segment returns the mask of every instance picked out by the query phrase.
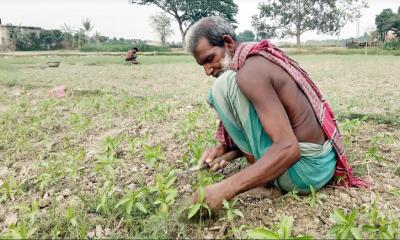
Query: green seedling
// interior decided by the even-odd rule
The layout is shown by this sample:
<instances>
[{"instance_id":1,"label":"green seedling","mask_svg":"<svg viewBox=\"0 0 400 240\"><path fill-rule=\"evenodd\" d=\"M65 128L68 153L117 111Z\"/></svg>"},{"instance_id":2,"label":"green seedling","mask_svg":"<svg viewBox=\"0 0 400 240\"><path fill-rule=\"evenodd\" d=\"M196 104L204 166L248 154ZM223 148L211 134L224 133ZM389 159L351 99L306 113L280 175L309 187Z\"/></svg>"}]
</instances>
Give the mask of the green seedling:
<instances>
[{"instance_id":1,"label":"green seedling","mask_svg":"<svg viewBox=\"0 0 400 240\"><path fill-rule=\"evenodd\" d=\"M14 201L16 196L22 194L23 192L21 186L19 185L18 184L13 177L8 177L3 183L3 184L0 189L0 203L7 202L5 201L10 200Z\"/></svg>"},{"instance_id":2,"label":"green seedling","mask_svg":"<svg viewBox=\"0 0 400 240\"><path fill-rule=\"evenodd\" d=\"M202 209L207 210L209 218L212 214L211 209L205 202L205 192L204 187L201 186L197 188L198 197L196 203L190 205L188 209L188 219L190 219L198 213L200 214L200 218L202 217L203 213Z\"/></svg>"},{"instance_id":3,"label":"green seedling","mask_svg":"<svg viewBox=\"0 0 400 240\"><path fill-rule=\"evenodd\" d=\"M321 193L317 193L313 186L310 185L310 190L311 196L309 198L309 203L310 207L315 208L319 205L321 205L323 204L322 199L325 199L326 197L326 195Z\"/></svg>"},{"instance_id":4,"label":"green seedling","mask_svg":"<svg viewBox=\"0 0 400 240\"><path fill-rule=\"evenodd\" d=\"M280 221L279 226L275 225L271 229L267 229L263 227L261 227L253 228L247 231L249 239L313 239L313 237L309 236L299 236L293 237L292 235L294 218L292 217L283 216Z\"/></svg>"},{"instance_id":5,"label":"green seedling","mask_svg":"<svg viewBox=\"0 0 400 240\"><path fill-rule=\"evenodd\" d=\"M145 194L149 191L145 188L143 188L136 191L130 191L132 190L127 191L124 197L115 205L115 209L122 208L123 208L125 213L129 216L132 212L133 210L137 209L142 212L144 213L148 213L148 210L145 203L140 200L145 196Z\"/></svg>"},{"instance_id":6,"label":"green seedling","mask_svg":"<svg viewBox=\"0 0 400 240\"><path fill-rule=\"evenodd\" d=\"M159 205L159 214L164 218L168 217L170 207L175 201L176 195L177 197L178 192L174 187L173 189L173 185L176 179L175 173L172 171L166 176L164 176L160 174L156 176L156 185L152 187L149 188L150 192L156 193L156 200L152 203L155 205Z\"/></svg>"},{"instance_id":7,"label":"green seedling","mask_svg":"<svg viewBox=\"0 0 400 240\"><path fill-rule=\"evenodd\" d=\"M164 153L162 148L159 144L155 146L151 146L145 145L143 146L144 156L145 162L151 166L152 166L159 161L165 159Z\"/></svg>"},{"instance_id":8,"label":"green seedling","mask_svg":"<svg viewBox=\"0 0 400 240\"><path fill-rule=\"evenodd\" d=\"M380 161L384 160L384 157L381 156L379 150L375 147L371 147L370 149L369 147L365 155L365 158L371 160L376 161Z\"/></svg>"},{"instance_id":9,"label":"green seedling","mask_svg":"<svg viewBox=\"0 0 400 240\"><path fill-rule=\"evenodd\" d=\"M76 216L76 213L74 209L71 204L69 204L64 215L65 219L67 220L69 225L74 229L75 233L75 237L78 239L86 238L87 232L87 227L84 221Z\"/></svg>"},{"instance_id":10,"label":"green seedling","mask_svg":"<svg viewBox=\"0 0 400 240\"><path fill-rule=\"evenodd\" d=\"M339 209L335 209L333 214L331 217L334 221L335 222L334 226L331 230L331 232L335 237L337 239L362 239L361 230L360 226L358 225L356 221L358 216L359 211L358 209L354 209L350 214L346 214L342 211Z\"/></svg>"},{"instance_id":11,"label":"green seedling","mask_svg":"<svg viewBox=\"0 0 400 240\"><path fill-rule=\"evenodd\" d=\"M29 205L23 204L18 205L17 207L19 211L19 215L21 216L23 220L27 220L31 226L32 225L35 223L37 215L39 212L39 202L35 200Z\"/></svg>"},{"instance_id":12,"label":"green seedling","mask_svg":"<svg viewBox=\"0 0 400 240\"><path fill-rule=\"evenodd\" d=\"M106 156L111 157L115 157L118 149L118 147L120 143L120 139L116 137L112 137L108 136L104 139L103 143L104 149L105 147L105 152Z\"/></svg>"},{"instance_id":13,"label":"green seedling","mask_svg":"<svg viewBox=\"0 0 400 240\"><path fill-rule=\"evenodd\" d=\"M100 202L97 206L96 209L97 213L100 209L104 209L103 210L107 208L107 203L108 203L110 199L112 199L114 194L116 190L114 185L112 181L110 180L106 180L104 183L103 187L100 192Z\"/></svg>"},{"instance_id":14,"label":"green seedling","mask_svg":"<svg viewBox=\"0 0 400 240\"><path fill-rule=\"evenodd\" d=\"M13 224L9 226L8 230L4 235L0 236L0 238L9 239L32 239L37 230L37 228L29 228L26 223L27 222L21 222L17 224L18 225Z\"/></svg>"},{"instance_id":15,"label":"green seedling","mask_svg":"<svg viewBox=\"0 0 400 240\"><path fill-rule=\"evenodd\" d=\"M225 209L225 217L220 220L224 220L226 219L229 223L234 236L236 234L240 236L241 236L240 231L241 233L240 227L238 230L236 227L234 223L234 220L238 217L244 218L244 216L242 212L240 210L236 209L235 208L235 204L236 206L237 199L234 199L230 201L223 200L223 209Z\"/></svg>"},{"instance_id":16,"label":"green seedling","mask_svg":"<svg viewBox=\"0 0 400 240\"><path fill-rule=\"evenodd\" d=\"M101 174L102 174L104 179L111 180L109 179L114 179L115 172L115 168L116 168L121 165L122 165L123 161L113 156L99 156L96 162L96 171Z\"/></svg>"},{"instance_id":17,"label":"green seedling","mask_svg":"<svg viewBox=\"0 0 400 240\"><path fill-rule=\"evenodd\" d=\"M400 236L400 224L398 221L394 221L390 219L380 212L376 205L376 201L374 201L371 206L367 209L367 213L368 223L362 226L362 230L368 234L368 239L398 239Z\"/></svg>"},{"instance_id":18,"label":"green seedling","mask_svg":"<svg viewBox=\"0 0 400 240\"><path fill-rule=\"evenodd\" d=\"M301 199L298 194L299 192L295 187L293 190L288 192L286 195L289 197L293 198L294 200L301 201Z\"/></svg>"}]
</instances>

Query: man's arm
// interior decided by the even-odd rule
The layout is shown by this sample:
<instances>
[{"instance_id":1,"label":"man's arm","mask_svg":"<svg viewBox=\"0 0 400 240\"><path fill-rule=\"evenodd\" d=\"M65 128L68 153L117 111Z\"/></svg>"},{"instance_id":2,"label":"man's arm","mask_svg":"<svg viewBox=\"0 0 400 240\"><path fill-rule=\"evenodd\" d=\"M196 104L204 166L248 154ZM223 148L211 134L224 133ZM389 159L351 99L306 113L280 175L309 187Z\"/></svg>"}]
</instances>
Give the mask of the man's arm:
<instances>
[{"instance_id":1,"label":"man's arm","mask_svg":"<svg viewBox=\"0 0 400 240\"><path fill-rule=\"evenodd\" d=\"M238 73L236 77L237 84L243 93L251 101L255 108L261 123L266 133L272 139L272 144L264 156L252 165L238 173L224 180L221 184L228 188L226 197L231 198L240 193L261 185L278 177L291 166L300 159L300 151L298 141L293 131L285 109L279 98L277 93L273 85L271 70L278 71L283 69L270 67L272 65L259 55L248 59L243 67Z\"/></svg>"}]
</instances>

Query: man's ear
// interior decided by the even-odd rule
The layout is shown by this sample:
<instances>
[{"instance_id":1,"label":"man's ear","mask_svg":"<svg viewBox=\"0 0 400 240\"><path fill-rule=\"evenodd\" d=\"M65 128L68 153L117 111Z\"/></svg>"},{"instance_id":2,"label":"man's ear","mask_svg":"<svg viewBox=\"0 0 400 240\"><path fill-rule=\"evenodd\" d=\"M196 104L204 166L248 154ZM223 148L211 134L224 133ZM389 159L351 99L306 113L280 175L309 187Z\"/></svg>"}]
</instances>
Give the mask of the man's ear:
<instances>
[{"instance_id":1,"label":"man's ear","mask_svg":"<svg viewBox=\"0 0 400 240\"><path fill-rule=\"evenodd\" d=\"M224 45L227 50L232 53L234 53L236 48L236 42L231 36L227 35L223 35Z\"/></svg>"}]
</instances>

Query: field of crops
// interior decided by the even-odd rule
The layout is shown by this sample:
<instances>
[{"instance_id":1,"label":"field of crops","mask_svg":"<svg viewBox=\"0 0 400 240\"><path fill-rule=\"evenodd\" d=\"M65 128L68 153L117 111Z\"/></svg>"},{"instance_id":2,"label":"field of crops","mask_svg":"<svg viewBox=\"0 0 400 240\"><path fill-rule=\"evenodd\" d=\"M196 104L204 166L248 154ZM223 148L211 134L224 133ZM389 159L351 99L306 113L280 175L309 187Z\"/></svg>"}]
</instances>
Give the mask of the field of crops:
<instances>
[{"instance_id":1,"label":"field of crops","mask_svg":"<svg viewBox=\"0 0 400 240\"><path fill-rule=\"evenodd\" d=\"M206 205L201 201L192 205L189 200L193 191L245 168L247 163L244 159L239 159L217 174L205 172L178 177L174 174L194 165L205 148L215 144L214 135L217 115L204 102L212 82L190 56L140 56L141 65L125 65L119 56L23 57L0 57L0 236L19 238L280 238L299 236L311 236L315 238L400 238L400 103L400 58L395 56L331 55L299 55L293 57L307 70L331 104L339 120L349 158L357 175L362 175L371 184L369 189L346 189L330 186L310 195L300 196L294 191L282 196L271 194L271 189L258 189L239 195L235 200L224 203L224 208L210 215ZM65 98L60 99L48 97L48 89L64 84L67 89ZM48 68L45 63L51 60L61 61L60 68Z\"/></svg>"}]
</instances>

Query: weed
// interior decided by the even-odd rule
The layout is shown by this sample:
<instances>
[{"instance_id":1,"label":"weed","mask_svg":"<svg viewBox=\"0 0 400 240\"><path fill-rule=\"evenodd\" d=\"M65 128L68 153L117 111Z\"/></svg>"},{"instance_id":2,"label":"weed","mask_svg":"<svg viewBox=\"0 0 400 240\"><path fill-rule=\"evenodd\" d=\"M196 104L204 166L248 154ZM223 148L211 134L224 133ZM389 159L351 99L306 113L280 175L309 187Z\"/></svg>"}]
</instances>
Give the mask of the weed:
<instances>
[{"instance_id":1,"label":"weed","mask_svg":"<svg viewBox=\"0 0 400 240\"><path fill-rule=\"evenodd\" d=\"M32 239L37 230L37 228L30 228L27 224L26 222L21 222L17 224L13 224L9 226L8 231L0 238L9 239Z\"/></svg>"},{"instance_id":2,"label":"weed","mask_svg":"<svg viewBox=\"0 0 400 240\"><path fill-rule=\"evenodd\" d=\"M10 200L14 201L16 196L22 194L23 192L21 186L17 183L13 177L8 177L3 183L3 184L0 189L0 203L7 202L5 201Z\"/></svg>"},{"instance_id":3,"label":"weed","mask_svg":"<svg viewBox=\"0 0 400 240\"><path fill-rule=\"evenodd\" d=\"M148 210L145 203L139 200L143 198L148 191L148 189L144 188L143 188L136 191L130 191L132 190L127 191L123 198L115 205L115 209L122 208L123 208L125 213L129 216L132 212L132 210L138 209L140 211L144 213L148 213Z\"/></svg>"},{"instance_id":4,"label":"weed","mask_svg":"<svg viewBox=\"0 0 400 240\"><path fill-rule=\"evenodd\" d=\"M167 218L169 211L170 206L175 202L175 199L178 193L178 192L174 187L173 189L173 185L176 179L175 173L172 171L167 175L166 176L159 174L156 178L156 185L152 187L150 187L150 192L156 193L156 200L152 203L155 205L159 205L159 213L163 218Z\"/></svg>"},{"instance_id":5,"label":"weed","mask_svg":"<svg viewBox=\"0 0 400 240\"><path fill-rule=\"evenodd\" d=\"M335 236L336 239L362 239L361 231L361 227L357 224L356 220L358 216L359 211L358 209L354 209L350 214L345 214L344 212L339 209L334 209L334 212L331 216L335 223L334 227L331 229L331 233Z\"/></svg>"},{"instance_id":6,"label":"weed","mask_svg":"<svg viewBox=\"0 0 400 240\"><path fill-rule=\"evenodd\" d=\"M241 233L240 227L238 230L236 227L234 223L235 218L238 217L244 218L244 217L243 213L239 210L234 208L236 204L237 200L238 199L234 199L230 201L223 200L223 207L225 210L225 218L224 218L220 220L225 220L225 219L229 222L233 235L233 236L237 235L241 236L240 231Z\"/></svg>"},{"instance_id":7,"label":"weed","mask_svg":"<svg viewBox=\"0 0 400 240\"><path fill-rule=\"evenodd\" d=\"M375 147L370 147L372 148L368 148L367 152L365 154L365 158L369 160L378 161L378 162L384 160L384 157L381 156L379 150Z\"/></svg>"},{"instance_id":8,"label":"weed","mask_svg":"<svg viewBox=\"0 0 400 240\"><path fill-rule=\"evenodd\" d=\"M163 150L160 144L159 144L155 146L151 146L145 145L143 146L144 156L145 162L151 166L152 166L156 163L161 160L164 160L165 158Z\"/></svg>"},{"instance_id":9,"label":"weed","mask_svg":"<svg viewBox=\"0 0 400 240\"><path fill-rule=\"evenodd\" d=\"M325 194L317 193L313 186L310 185L310 190L311 196L309 198L309 203L310 207L315 208L319 205L321 205L323 204L322 199L325 199L326 197L326 195Z\"/></svg>"},{"instance_id":10,"label":"weed","mask_svg":"<svg viewBox=\"0 0 400 240\"><path fill-rule=\"evenodd\" d=\"M198 213L200 213L200 220L203 215L203 213L202 209L206 209L208 212L209 217L211 217L212 211L211 213L211 208L204 202L205 198L205 192L204 187L201 186L197 188L198 198L196 203L192 204L188 207L188 219L192 218L194 216Z\"/></svg>"},{"instance_id":11,"label":"weed","mask_svg":"<svg viewBox=\"0 0 400 240\"><path fill-rule=\"evenodd\" d=\"M299 192L295 187L293 190L288 192L286 195L287 196L295 200L300 201L301 201L301 199L298 194Z\"/></svg>"},{"instance_id":12,"label":"weed","mask_svg":"<svg viewBox=\"0 0 400 240\"><path fill-rule=\"evenodd\" d=\"M280 221L279 226L275 225L271 229L267 229L262 227L252 228L247 231L249 239L313 239L313 237L309 236L302 236L292 237L293 224L294 220L293 217L283 216Z\"/></svg>"}]
</instances>

